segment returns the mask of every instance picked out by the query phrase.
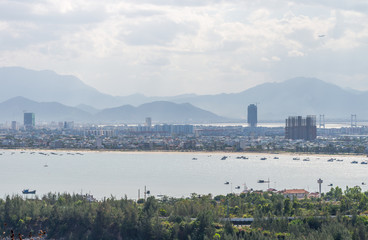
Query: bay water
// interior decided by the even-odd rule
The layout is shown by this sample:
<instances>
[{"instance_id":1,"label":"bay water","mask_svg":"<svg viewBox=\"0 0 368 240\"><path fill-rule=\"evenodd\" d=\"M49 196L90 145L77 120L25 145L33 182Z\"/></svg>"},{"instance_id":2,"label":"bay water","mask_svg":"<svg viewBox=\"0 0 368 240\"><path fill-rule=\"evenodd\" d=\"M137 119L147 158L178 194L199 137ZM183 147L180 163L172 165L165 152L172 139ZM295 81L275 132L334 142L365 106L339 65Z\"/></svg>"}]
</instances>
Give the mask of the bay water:
<instances>
[{"instance_id":1,"label":"bay water","mask_svg":"<svg viewBox=\"0 0 368 240\"><path fill-rule=\"evenodd\" d=\"M363 164L368 158L364 156L334 156L282 154L246 153L182 153L160 152L84 152L12 150L0 150L0 199L7 195L22 194L23 189L35 190L38 196L49 193L86 193L93 194L98 200L112 196L119 198L126 196L132 199L138 199L138 191L143 198L144 187L149 190L151 196L164 195L175 197L188 197L193 193L218 195L232 192L239 193L245 188L257 190L265 190L269 187L279 190L286 189L302 188L311 192L319 191L317 181L320 177L324 182L321 190L326 193L332 186L347 187L360 186L363 191L368 191L368 164ZM264 180L270 183L258 183L259 180ZM238 156L244 156L249 159L239 159ZM225 155L227 160L221 160ZM327 161L332 158L337 158L332 161ZM358 164L351 164L355 160ZM292 160L297 157L301 160Z\"/></svg>"}]
</instances>

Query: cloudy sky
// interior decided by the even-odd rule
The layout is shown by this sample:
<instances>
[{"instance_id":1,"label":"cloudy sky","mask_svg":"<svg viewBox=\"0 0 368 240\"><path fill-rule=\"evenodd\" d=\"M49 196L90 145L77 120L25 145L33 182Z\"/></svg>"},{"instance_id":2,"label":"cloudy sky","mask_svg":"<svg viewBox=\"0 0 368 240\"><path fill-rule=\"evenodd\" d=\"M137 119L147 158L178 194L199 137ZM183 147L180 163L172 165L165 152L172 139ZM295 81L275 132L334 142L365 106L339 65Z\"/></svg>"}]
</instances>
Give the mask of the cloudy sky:
<instances>
[{"instance_id":1,"label":"cloudy sky","mask_svg":"<svg viewBox=\"0 0 368 240\"><path fill-rule=\"evenodd\" d=\"M140 93L150 96L159 95L172 95L188 93L206 94L238 92L262 83L280 81L299 76L314 77L346 87L368 91L368 2L364 0L297 0L293 1L273 0L89 0L0 0L0 66L20 66L37 70L49 69L61 74L75 75L88 84L103 92L115 95L125 95Z\"/></svg>"}]
</instances>

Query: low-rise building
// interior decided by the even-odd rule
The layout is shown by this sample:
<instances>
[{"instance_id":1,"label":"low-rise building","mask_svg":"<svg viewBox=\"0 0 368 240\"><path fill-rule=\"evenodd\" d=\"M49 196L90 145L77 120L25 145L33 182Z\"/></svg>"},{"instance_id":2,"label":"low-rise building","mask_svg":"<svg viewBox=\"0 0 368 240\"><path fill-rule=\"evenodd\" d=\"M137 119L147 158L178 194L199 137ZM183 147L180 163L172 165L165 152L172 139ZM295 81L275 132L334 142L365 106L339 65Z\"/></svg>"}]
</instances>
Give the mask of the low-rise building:
<instances>
[{"instance_id":1,"label":"low-rise building","mask_svg":"<svg viewBox=\"0 0 368 240\"><path fill-rule=\"evenodd\" d=\"M298 199L302 199L308 196L309 192L303 189L286 189L279 192L281 194L286 198L294 199L294 198Z\"/></svg>"}]
</instances>

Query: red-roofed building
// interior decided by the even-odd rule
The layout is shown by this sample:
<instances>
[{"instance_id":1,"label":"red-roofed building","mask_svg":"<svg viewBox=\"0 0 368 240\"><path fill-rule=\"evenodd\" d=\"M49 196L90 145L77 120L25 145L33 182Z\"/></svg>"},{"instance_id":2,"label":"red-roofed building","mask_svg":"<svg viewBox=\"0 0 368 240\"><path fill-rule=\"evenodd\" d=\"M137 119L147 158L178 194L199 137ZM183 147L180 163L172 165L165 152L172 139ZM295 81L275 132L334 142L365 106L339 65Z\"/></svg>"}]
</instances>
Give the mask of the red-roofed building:
<instances>
[{"instance_id":1,"label":"red-roofed building","mask_svg":"<svg viewBox=\"0 0 368 240\"><path fill-rule=\"evenodd\" d=\"M297 198L298 199L302 199L308 196L309 192L303 189L290 189L286 190L286 189L279 192L281 194L286 198L287 197L291 199Z\"/></svg>"}]
</instances>

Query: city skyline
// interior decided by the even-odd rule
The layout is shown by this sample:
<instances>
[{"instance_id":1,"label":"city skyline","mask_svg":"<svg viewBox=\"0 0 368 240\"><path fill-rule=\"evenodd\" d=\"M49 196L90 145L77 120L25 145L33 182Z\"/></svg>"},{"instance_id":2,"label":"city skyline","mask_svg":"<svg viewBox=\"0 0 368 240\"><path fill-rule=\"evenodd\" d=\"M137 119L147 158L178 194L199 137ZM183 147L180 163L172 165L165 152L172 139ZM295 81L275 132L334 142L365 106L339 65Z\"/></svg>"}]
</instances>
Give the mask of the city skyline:
<instances>
[{"instance_id":1,"label":"city skyline","mask_svg":"<svg viewBox=\"0 0 368 240\"><path fill-rule=\"evenodd\" d=\"M366 40L368 35L368 28L365 23L368 18L366 11L368 4L362 1L336 2L330 1L323 3L312 1L274 1L251 2L245 1L205 1L197 2L189 0L177 2L165 0L147 0L118 2L112 1L64 1L60 2L42 1L25 2L4 0L0 4L1 17L0 32L2 39L0 66L19 66L37 70L50 69L60 74L75 75L86 83L105 93L122 96L138 93L142 93L149 96L165 96L189 93L204 94L231 93L247 89L266 82L279 82L295 77L316 77L345 88L368 90L368 72L364 58L367 52Z\"/></svg>"}]
</instances>

